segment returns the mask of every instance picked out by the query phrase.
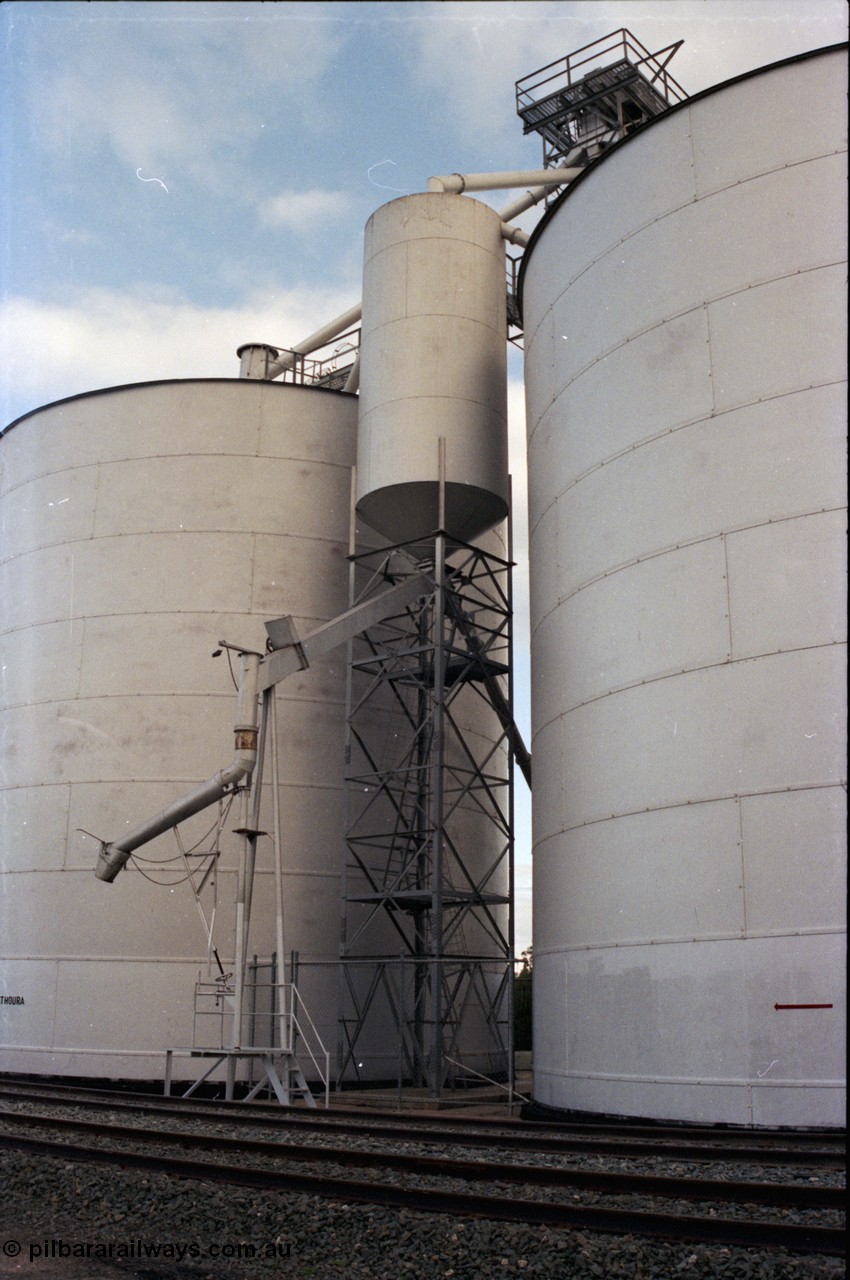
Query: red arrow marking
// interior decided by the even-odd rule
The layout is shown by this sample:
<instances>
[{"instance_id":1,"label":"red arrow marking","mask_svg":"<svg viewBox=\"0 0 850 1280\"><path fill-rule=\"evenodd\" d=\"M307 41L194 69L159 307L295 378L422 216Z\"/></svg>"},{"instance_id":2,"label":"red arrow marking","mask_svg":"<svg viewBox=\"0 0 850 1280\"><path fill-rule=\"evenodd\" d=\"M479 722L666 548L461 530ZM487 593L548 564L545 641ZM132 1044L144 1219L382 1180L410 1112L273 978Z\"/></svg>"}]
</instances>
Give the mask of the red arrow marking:
<instances>
[{"instance_id":1,"label":"red arrow marking","mask_svg":"<svg viewBox=\"0 0 850 1280\"><path fill-rule=\"evenodd\" d=\"M806 1009L829 1009L833 1008L833 1004L781 1004L777 1003L773 1006L775 1010Z\"/></svg>"}]
</instances>

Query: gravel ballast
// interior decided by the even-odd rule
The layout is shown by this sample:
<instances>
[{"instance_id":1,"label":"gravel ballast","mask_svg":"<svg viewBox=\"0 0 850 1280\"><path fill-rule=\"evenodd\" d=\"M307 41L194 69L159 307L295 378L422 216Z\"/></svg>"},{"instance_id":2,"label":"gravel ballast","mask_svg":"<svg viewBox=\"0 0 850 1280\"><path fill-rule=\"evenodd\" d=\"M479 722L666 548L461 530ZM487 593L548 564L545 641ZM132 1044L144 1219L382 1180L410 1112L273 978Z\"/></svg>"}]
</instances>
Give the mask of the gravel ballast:
<instances>
[{"instance_id":1,"label":"gravel ballast","mask_svg":"<svg viewBox=\"0 0 850 1280\"><path fill-rule=\"evenodd\" d=\"M7 1267L11 1256L5 1242L21 1240L21 1275L61 1280L73 1259L91 1259L92 1265L108 1260L139 1280L265 1280L274 1277L362 1280L491 1280L504 1276L544 1277L550 1280L623 1277L632 1280L673 1280L677 1277L727 1277L732 1280L833 1280L846 1275L844 1259L714 1245L669 1244L589 1232L481 1221L457 1221L448 1216L341 1203L312 1196L229 1188L211 1182L193 1182L156 1173L118 1169L2 1150L0 1154L3 1228L0 1241ZM30 1244L43 1251L44 1270L24 1269Z\"/></svg>"}]
</instances>

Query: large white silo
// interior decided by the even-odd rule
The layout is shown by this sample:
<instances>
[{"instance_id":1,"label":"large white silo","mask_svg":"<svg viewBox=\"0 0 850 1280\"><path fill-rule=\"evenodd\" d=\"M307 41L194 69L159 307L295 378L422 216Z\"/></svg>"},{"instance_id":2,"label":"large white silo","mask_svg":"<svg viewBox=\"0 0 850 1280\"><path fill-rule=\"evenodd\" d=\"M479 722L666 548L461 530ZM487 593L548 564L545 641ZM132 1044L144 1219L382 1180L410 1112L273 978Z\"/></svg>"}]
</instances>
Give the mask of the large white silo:
<instances>
[{"instance_id":1,"label":"large white silo","mask_svg":"<svg viewBox=\"0 0 850 1280\"><path fill-rule=\"evenodd\" d=\"M560 198L531 239L523 279L529 441L533 682L535 1101L556 1108L650 1117L762 1125L834 1125L844 1117L844 849L846 278L846 50L836 48L770 67L696 97L618 145Z\"/></svg>"},{"instance_id":2,"label":"large white silo","mask_svg":"<svg viewBox=\"0 0 850 1280\"><path fill-rule=\"evenodd\" d=\"M266 620L291 613L303 631L347 608L350 473L355 451L356 397L321 390L252 381L203 380L113 388L49 405L18 421L2 438L3 777L0 896L3 942L2 1069L47 1074L157 1078L165 1047L192 1045L194 981L207 964L207 940L190 888L179 875L140 859L172 859L180 854L171 833L138 850L139 860L109 885L93 878L99 839L114 840L230 761L236 698L225 656L210 658L219 640L263 651ZM285 949L299 952L309 1008L329 1049L335 1041L346 670L344 650L280 684L277 697L284 835ZM230 811L221 839L214 938L225 967L232 969L239 804ZM250 951L267 957L275 946L271 842L260 839ZM210 847L217 809L199 814L182 827L184 847ZM270 786L266 784L262 825L272 832ZM209 919L213 903L212 880L201 895ZM199 1074L182 1060L175 1071Z\"/></svg>"}]
</instances>

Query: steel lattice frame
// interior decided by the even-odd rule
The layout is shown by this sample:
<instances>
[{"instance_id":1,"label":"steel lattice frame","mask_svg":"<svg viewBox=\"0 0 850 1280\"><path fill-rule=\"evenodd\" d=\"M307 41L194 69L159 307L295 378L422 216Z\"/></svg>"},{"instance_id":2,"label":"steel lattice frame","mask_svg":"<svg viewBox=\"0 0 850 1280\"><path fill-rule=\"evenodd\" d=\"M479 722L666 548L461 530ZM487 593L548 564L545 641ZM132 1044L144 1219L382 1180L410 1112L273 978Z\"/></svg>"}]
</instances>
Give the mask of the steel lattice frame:
<instances>
[{"instance_id":1,"label":"steel lattice frame","mask_svg":"<svg viewBox=\"0 0 850 1280\"><path fill-rule=\"evenodd\" d=\"M517 111L524 123L524 133L538 132L543 142L543 166L548 167L581 162L575 156L582 148L589 149L587 160L643 123L689 97L666 68L684 41L678 41L653 54L624 27L551 63L516 82Z\"/></svg>"},{"instance_id":2,"label":"steel lattice frame","mask_svg":"<svg viewBox=\"0 0 850 1280\"><path fill-rule=\"evenodd\" d=\"M349 665L347 771L349 808L342 896L338 1081L360 1079L359 1055L372 1027L395 1027L398 1081L439 1093L479 1074L512 1081L513 830L511 658L511 562L438 533L425 543L394 546L352 556L353 604L407 575L427 569L433 588L415 604L359 636L352 644Z\"/></svg>"}]
</instances>

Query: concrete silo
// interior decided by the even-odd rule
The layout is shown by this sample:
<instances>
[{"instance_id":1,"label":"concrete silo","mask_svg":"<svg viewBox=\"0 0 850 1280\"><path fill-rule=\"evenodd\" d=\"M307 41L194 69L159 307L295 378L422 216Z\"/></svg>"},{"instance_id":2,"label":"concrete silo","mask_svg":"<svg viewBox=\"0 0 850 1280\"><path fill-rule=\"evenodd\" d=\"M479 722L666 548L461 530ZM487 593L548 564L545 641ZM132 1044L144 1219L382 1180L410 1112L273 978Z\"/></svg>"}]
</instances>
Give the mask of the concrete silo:
<instances>
[{"instance_id":1,"label":"concrete silo","mask_svg":"<svg viewBox=\"0 0 850 1280\"><path fill-rule=\"evenodd\" d=\"M209 658L219 639L263 651L266 621L286 611L307 628L345 610L348 600L347 546L357 398L320 389L238 380L203 380L120 387L55 403L22 418L2 437L4 755L1 913L3 944L2 1069L47 1074L149 1078L161 1077L163 1049L192 1044L194 982L208 961L207 938L172 834L159 836L112 887L93 880L98 839L114 839L230 758L235 697L225 657ZM346 674L344 651L284 682L278 694L282 805L286 820L286 946L317 967L309 989L325 1043L334 1044ZM208 921L218 900L214 937L224 968L232 967L238 805L220 833L218 867L200 895ZM259 842L252 948L267 956L276 944L269 843ZM181 827L185 850L215 847L215 807ZM263 827L271 831L270 785L265 786Z\"/></svg>"},{"instance_id":2,"label":"concrete silo","mask_svg":"<svg viewBox=\"0 0 850 1280\"><path fill-rule=\"evenodd\" d=\"M535 1101L552 1107L623 1115L760 1125L841 1125L844 1112L844 796L846 296L846 47L771 66L692 98L612 148L560 197L535 232L525 258L523 284L529 445L533 672Z\"/></svg>"}]
</instances>

